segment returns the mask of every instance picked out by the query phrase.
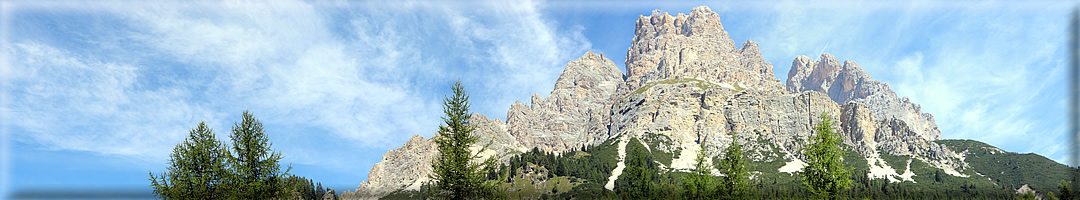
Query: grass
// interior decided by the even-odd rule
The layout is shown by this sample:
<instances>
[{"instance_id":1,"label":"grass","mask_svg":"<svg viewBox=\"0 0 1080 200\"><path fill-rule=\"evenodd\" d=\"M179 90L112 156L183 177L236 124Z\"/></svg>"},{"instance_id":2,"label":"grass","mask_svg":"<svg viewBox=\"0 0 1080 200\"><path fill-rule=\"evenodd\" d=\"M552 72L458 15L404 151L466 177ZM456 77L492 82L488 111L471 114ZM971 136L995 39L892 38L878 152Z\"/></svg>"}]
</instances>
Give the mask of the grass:
<instances>
[{"instance_id":1,"label":"grass","mask_svg":"<svg viewBox=\"0 0 1080 200\"><path fill-rule=\"evenodd\" d=\"M1009 152L1000 152L997 148L981 142L972 140L938 140L933 142L945 145L955 152L969 151L965 160L969 164L971 169L990 178L999 185L1003 185L1017 188L1024 184L1028 184L1032 188L1041 192L1057 191L1056 186L1060 181L1070 179L1071 174L1077 170L1036 154L1021 154ZM972 178L984 178L976 175Z\"/></svg>"},{"instance_id":2,"label":"grass","mask_svg":"<svg viewBox=\"0 0 1080 200\"><path fill-rule=\"evenodd\" d=\"M639 88L630 94L633 95L640 94L654 86L660 84L668 84L689 83L694 82L699 89L706 90L713 88L717 88L721 86L704 81L692 78L679 78L677 79L669 79L658 81L648 83L640 88ZM736 82L736 87L739 91L743 90Z\"/></svg>"},{"instance_id":3,"label":"grass","mask_svg":"<svg viewBox=\"0 0 1080 200\"><path fill-rule=\"evenodd\" d=\"M771 151L769 152L757 152L763 155L763 159L759 161L755 161L751 159L747 161L749 161L748 171L759 171L763 173L768 172L778 172L779 168L787 164L790 161L782 158L786 155L775 143L766 141L767 140L758 139L756 142L760 144L766 144L770 147ZM718 158L714 158L714 164L718 164L720 160L719 156ZM750 155L748 151L745 155Z\"/></svg>"},{"instance_id":4,"label":"grass","mask_svg":"<svg viewBox=\"0 0 1080 200\"><path fill-rule=\"evenodd\" d=\"M571 157L576 159L579 158L590 155L589 153L582 151L575 151L570 155L572 155Z\"/></svg>"},{"instance_id":5,"label":"grass","mask_svg":"<svg viewBox=\"0 0 1080 200\"><path fill-rule=\"evenodd\" d=\"M906 156L896 155L884 153L880 154L881 159L885 161L887 165L893 168L899 174L903 174L907 167L907 161L912 157Z\"/></svg>"},{"instance_id":6,"label":"grass","mask_svg":"<svg viewBox=\"0 0 1080 200\"><path fill-rule=\"evenodd\" d=\"M647 132L641 140L650 149L654 159L658 161L666 166L670 166L673 159L677 158L681 153L682 148L675 145L673 141L669 136L661 134ZM665 152L660 148L661 146L668 147L673 147L676 149L672 152Z\"/></svg>"},{"instance_id":7,"label":"grass","mask_svg":"<svg viewBox=\"0 0 1080 200\"><path fill-rule=\"evenodd\" d=\"M571 191L574 186L584 183L584 179L566 176L555 176L549 179L547 173L551 173L550 170L542 173L531 173L524 176L515 176L512 183L503 185L503 189L508 191L508 196L512 199L538 199L542 196L551 195L555 195ZM538 169L543 167L529 163L529 165ZM518 169L518 175L522 171Z\"/></svg>"}]
</instances>

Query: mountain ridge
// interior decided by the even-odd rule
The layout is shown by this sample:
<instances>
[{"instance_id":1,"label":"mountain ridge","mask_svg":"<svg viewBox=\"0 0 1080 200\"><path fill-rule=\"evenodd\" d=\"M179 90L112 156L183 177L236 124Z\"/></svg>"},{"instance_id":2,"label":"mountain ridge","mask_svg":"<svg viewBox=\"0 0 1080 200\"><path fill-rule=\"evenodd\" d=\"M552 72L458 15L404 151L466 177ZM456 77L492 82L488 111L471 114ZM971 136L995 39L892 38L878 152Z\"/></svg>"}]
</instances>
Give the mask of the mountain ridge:
<instances>
[{"instance_id":1,"label":"mountain ridge","mask_svg":"<svg viewBox=\"0 0 1080 200\"><path fill-rule=\"evenodd\" d=\"M844 134L844 146L864 159L868 178L900 182L916 182L911 176L891 169L890 156L908 156L908 170L913 160L956 177L969 178L972 167L965 160L967 151L957 152L938 141L942 138L932 115L921 111L921 106L897 95L884 83L874 80L853 61L840 62L827 52L817 61L805 56L795 57L789 72L786 85L774 76L772 64L765 62L755 42L748 40L738 48L723 28L718 15L706 6L692 8L691 13L674 16L655 9L650 16L638 16L631 47L627 51L625 73L601 54L587 52L579 58L569 62L546 99L534 94L528 104L517 101L508 108L505 122L474 113L472 123L478 127L475 133L494 142L487 156L497 156L503 164L511 155L520 154L534 148L557 154L585 146L594 146L604 142L619 141L619 146L633 138L666 138L667 144L648 148L672 155L670 161L660 165L671 173L691 168L692 155L704 150L710 157L722 156L721 149L737 139L754 162L781 162L797 165L804 158L799 151L811 134L811 125L819 122L817 115L824 114L837 120L835 129ZM430 138L414 136L401 148L389 151L372 169L368 177L356 190L343 193L343 198L379 198L400 190L416 190L430 172L430 161L436 153ZM610 190L621 169L616 167L606 189ZM620 146L620 163L624 153ZM698 148L700 143L706 144L704 149Z\"/></svg>"}]
</instances>

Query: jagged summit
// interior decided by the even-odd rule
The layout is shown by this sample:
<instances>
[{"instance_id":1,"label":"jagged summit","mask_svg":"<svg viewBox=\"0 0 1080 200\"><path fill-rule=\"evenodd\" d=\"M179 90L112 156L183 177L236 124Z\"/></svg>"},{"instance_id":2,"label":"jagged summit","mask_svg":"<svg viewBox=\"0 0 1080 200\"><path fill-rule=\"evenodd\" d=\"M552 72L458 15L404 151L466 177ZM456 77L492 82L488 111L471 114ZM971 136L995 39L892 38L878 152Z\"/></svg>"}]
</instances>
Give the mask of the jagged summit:
<instances>
[{"instance_id":1,"label":"jagged summit","mask_svg":"<svg viewBox=\"0 0 1080 200\"><path fill-rule=\"evenodd\" d=\"M615 63L602 56L589 51L578 59L568 63L565 69L558 79L553 90L547 98L541 98L534 93L529 107L520 102L516 102L512 105L507 113L507 132L515 137L517 141L527 147L536 147L549 152L559 152L576 147L580 147L582 143L591 144L597 141L602 141L608 132L603 126L611 121L608 108L616 97L616 86L622 83L621 72Z\"/></svg>"},{"instance_id":2,"label":"jagged summit","mask_svg":"<svg viewBox=\"0 0 1080 200\"><path fill-rule=\"evenodd\" d=\"M806 56L800 56L794 59L787 80L787 91L794 92L814 91L825 93L838 104L855 103L866 105L870 110L874 118L881 120L896 119L906 122L920 137L930 140L941 140L941 134L931 114L921 112L921 106L911 102L907 97L901 98L885 83L875 80L853 61L847 60L842 64L832 55L825 53L820 56L820 60L816 61Z\"/></svg>"},{"instance_id":3,"label":"jagged summit","mask_svg":"<svg viewBox=\"0 0 1080 200\"><path fill-rule=\"evenodd\" d=\"M591 51L568 63L547 98L534 94L528 102L517 101L510 106L505 122L475 113L471 123L477 127L475 134L494 142L485 156L498 156L501 162L507 162L509 156L535 148L548 152L562 152L576 148L601 144L617 144L620 164L627 141L634 138L662 145L649 146L649 150L672 156L659 164L663 169L676 171L689 169L696 154L703 150L711 157L720 156L722 149L735 140L743 144L748 156L755 162L788 162L789 166L766 173L793 172L784 170L801 169L802 147L811 135L813 125L820 122L817 116L823 113L837 120L836 129L845 135L845 144L868 161L868 169L885 169L884 154L905 156L955 176L966 176L957 172L966 166L961 155L933 141L941 138L931 114L921 112L919 105L898 97L887 84L874 80L853 61L840 62L830 54L823 54L818 61L801 55L792 62L786 86L775 78L772 65L764 61L756 42L749 40L737 47L720 23L719 15L706 6L692 8L691 13L672 16L659 10L638 18L632 43L627 52L625 74L610 60ZM430 161L437 153L430 139L415 137L400 149L392 150L372 169L368 179L354 191L343 194L344 198L366 198L381 197L401 189L414 190L430 173ZM910 176L887 170L872 170L868 176L896 181L914 180ZM606 186L608 190L623 168L615 168Z\"/></svg>"},{"instance_id":4,"label":"jagged summit","mask_svg":"<svg viewBox=\"0 0 1080 200\"><path fill-rule=\"evenodd\" d=\"M693 9L689 15L680 13L676 17L657 10L652 12L652 16L639 16L635 29L635 36L627 53L625 65L627 70L620 94L625 94L638 88L647 83L662 80L682 78L694 78L721 83L738 84L744 87L763 89L783 89L782 85L773 72L773 66L762 58L755 42L748 40L743 44L741 49L737 48L720 22L719 15L704 5Z\"/></svg>"}]
</instances>

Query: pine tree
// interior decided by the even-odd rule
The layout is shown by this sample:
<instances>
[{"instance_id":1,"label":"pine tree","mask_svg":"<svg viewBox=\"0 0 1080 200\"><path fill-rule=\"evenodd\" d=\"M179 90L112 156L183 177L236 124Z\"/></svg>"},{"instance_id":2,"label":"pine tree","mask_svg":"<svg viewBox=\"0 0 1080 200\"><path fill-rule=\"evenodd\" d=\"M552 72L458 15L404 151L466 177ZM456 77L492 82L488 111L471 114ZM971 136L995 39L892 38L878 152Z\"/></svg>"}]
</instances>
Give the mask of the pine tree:
<instances>
[{"instance_id":1,"label":"pine tree","mask_svg":"<svg viewBox=\"0 0 1080 200\"><path fill-rule=\"evenodd\" d=\"M657 167L652 156L638 139L633 138L628 143L626 147L626 153L624 161L626 163L626 167L623 172L616 180L616 185L614 189L625 199L649 199L653 198L657 187L658 173Z\"/></svg>"},{"instance_id":2,"label":"pine tree","mask_svg":"<svg viewBox=\"0 0 1080 200\"><path fill-rule=\"evenodd\" d=\"M495 161L493 156L480 163L470 163L471 160L481 158L480 154L491 144L490 142L479 151L474 153L469 148L480 139L472 133L476 129L471 123L469 96L465 92L459 80L451 88L453 92L453 96L444 99L444 112L447 116L442 117L445 124L439 127L438 135L433 138L438 145L439 153L437 158L432 161L433 174L428 176L433 180L435 185L429 193L435 197L447 199L472 199L495 198L497 181L485 181L485 176L487 169L493 169Z\"/></svg>"},{"instance_id":3,"label":"pine tree","mask_svg":"<svg viewBox=\"0 0 1080 200\"><path fill-rule=\"evenodd\" d=\"M156 177L150 172L151 186L155 194L162 198L171 199L214 199L223 198L224 180L227 174L226 161L228 153L223 144L215 139L212 129L208 128L204 122L200 122L197 126L189 132L189 137L175 146L170 156L168 171Z\"/></svg>"},{"instance_id":4,"label":"pine tree","mask_svg":"<svg viewBox=\"0 0 1080 200\"><path fill-rule=\"evenodd\" d=\"M718 185L718 191L723 199L745 199L749 192L749 188L746 165L748 163L742 151L742 147L735 138L736 133L733 132L731 144L726 148L724 157L720 163L720 172L726 175L720 179L722 180Z\"/></svg>"},{"instance_id":5,"label":"pine tree","mask_svg":"<svg viewBox=\"0 0 1080 200\"><path fill-rule=\"evenodd\" d=\"M700 149L695 159L695 164L690 174L683 185L683 199L712 199L716 197L714 196L715 191L715 187L712 181L712 166L706 162L708 158L705 147L706 147L704 142L699 143Z\"/></svg>"},{"instance_id":6,"label":"pine tree","mask_svg":"<svg viewBox=\"0 0 1080 200\"><path fill-rule=\"evenodd\" d=\"M316 199L323 199L324 196L327 192L326 188L322 187L321 182L316 184Z\"/></svg>"},{"instance_id":7,"label":"pine tree","mask_svg":"<svg viewBox=\"0 0 1080 200\"><path fill-rule=\"evenodd\" d=\"M817 133L811 137L812 143L807 148L803 149L808 161L800 174L803 178L803 183L817 198L826 199L834 199L838 198L840 192L849 188L851 184L851 179L849 179L849 169L846 168L841 161L842 150L840 148L841 140L838 135L833 129L834 124L831 118L824 113L819 116L823 120L813 130Z\"/></svg>"},{"instance_id":8,"label":"pine tree","mask_svg":"<svg viewBox=\"0 0 1080 200\"><path fill-rule=\"evenodd\" d=\"M269 199L275 197L285 187L284 178L292 167L281 173L278 161L282 159L281 152L273 152L268 136L262 128L262 123L257 120L248 111L244 111L242 121L234 124L230 138L232 142L232 151L235 155L230 156L229 162L231 171L231 197L243 199Z\"/></svg>"}]
</instances>

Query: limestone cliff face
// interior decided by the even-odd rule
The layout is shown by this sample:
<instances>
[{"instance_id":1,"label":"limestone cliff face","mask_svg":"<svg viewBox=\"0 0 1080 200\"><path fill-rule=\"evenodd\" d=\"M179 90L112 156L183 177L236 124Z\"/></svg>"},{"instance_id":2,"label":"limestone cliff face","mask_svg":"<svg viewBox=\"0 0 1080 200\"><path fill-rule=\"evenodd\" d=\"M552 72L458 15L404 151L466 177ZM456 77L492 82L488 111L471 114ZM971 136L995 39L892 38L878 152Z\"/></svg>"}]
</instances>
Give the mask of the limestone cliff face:
<instances>
[{"instance_id":1,"label":"limestone cliff face","mask_svg":"<svg viewBox=\"0 0 1080 200\"><path fill-rule=\"evenodd\" d=\"M694 79L677 79L648 84L616 103L613 109L614 121L611 129L616 135L634 137L639 137L647 132L669 136L680 148L691 149L700 142L706 142L709 153L715 155L733 139L731 133L736 133L749 149L772 150L751 142L760 139L767 139L779 144L783 151L796 152L802 145L795 139L808 137L812 127L808 125L812 122L820 123L818 115L823 112L836 119L840 108L821 93L809 93L793 94L778 90L762 90L739 88L726 84Z\"/></svg>"},{"instance_id":2,"label":"limestone cliff face","mask_svg":"<svg viewBox=\"0 0 1080 200\"><path fill-rule=\"evenodd\" d=\"M549 152L558 152L588 144L592 144L603 141L607 138L608 132L606 125L610 123L610 115L606 115L614 99L617 85L622 84L621 72L617 66L611 61L598 54L588 52L580 58L567 64L566 68L557 81L553 91L545 98L541 98L534 93L530 106L520 102L515 102L507 113L507 131L516 138L518 142L528 147L536 147Z\"/></svg>"},{"instance_id":3,"label":"limestone cliff face","mask_svg":"<svg viewBox=\"0 0 1080 200\"><path fill-rule=\"evenodd\" d=\"M388 151L380 162L374 165L368 175L368 180L361 183L356 190L343 192L341 196L344 199L376 199L401 189L417 190L424 182L429 180L428 175L432 174L433 170L431 166L432 160L436 158L438 153L437 145L431 138L425 139L421 136L415 135L400 148ZM471 124L477 128L473 132L481 138L480 144L474 145L473 151L479 151L482 146L490 141L491 145L482 155L489 156L497 156L501 162L505 162L507 158L507 153L517 151L526 151L525 146L521 145L513 136L507 133L506 124L497 119L491 119L481 114L473 114L471 118Z\"/></svg>"},{"instance_id":4,"label":"limestone cliff face","mask_svg":"<svg viewBox=\"0 0 1080 200\"><path fill-rule=\"evenodd\" d=\"M415 135L400 148L388 151L383 157L382 161L374 165L368 175L368 180L361 183L358 187L356 191L347 191L342 193L341 198L348 199L376 199L391 193L397 190L402 189L423 181L427 179L427 175L432 173L431 161L436 155L438 151L437 146L431 139L425 139L419 135Z\"/></svg>"},{"instance_id":5,"label":"limestone cliff face","mask_svg":"<svg viewBox=\"0 0 1080 200\"><path fill-rule=\"evenodd\" d=\"M820 56L820 60L815 61L805 56L799 56L793 62L788 75L786 90L790 92L815 91L828 94L831 99L839 104L844 104L852 102L866 105L870 110L871 115L880 120L895 119L905 122L918 136L928 140L941 140L941 134L934 120L933 115L921 112L921 106L910 101L907 97L899 98L897 94L891 90L888 84L873 79L857 64L853 61L844 61L842 65L831 55L827 53Z\"/></svg>"},{"instance_id":6,"label":"limestone cliff face","mask_svg":"<svg viewBox=\"0 0 1080 200\"><path fill-rule=\"evenodd\" d=\"M523 152L535 147L551 152L559 152L586 144L604 141L608 136L607 126L610 122L609 112L617 85L622 83L621 72L613 62L599 54L587 52L580 58L567 64L566 68L557 81L554 89L546 99L534 94L530 105L518 102L512 105L507 114L507 120L492 119L483 114L473 114L470 124L476 126L475 134L481 138L480 143L474 146L474 151L479 151L481 146L492 141L484 156L496 156L500 162L506 162L509 152ZM430 165L432 159L436 157L438 152L433 141L415 135L404 147L387 152L382 161L374 166L368 176L368 181L362 182L355 191L344 192L342 196L348 199L365 199L382 197L397 190L406 189L416 190L432 172Z\"/></svg>"},{"instance_id":7,"label":"limestone cliff face","mask_svg":"<svg viewBox=\"0 0 1080 200\"><path fill-rule=\"evenodd\" d=\"M567 64L550 94L544 98L534 94L528 104L518 101L511 105L505 121L477 114L471 118L482 141L493 141L485 156L494 156L505 162L509 155L536 147L549 152L560 152L585 145L594 145L610 139L618 139L622 145L632 137L667 137L671 143L651 149L678 153L669 164L661 164L664 169L681 170L691 168L694 155L701 150L715 158L733 140L740 142L751 159L758 161L800 160L804 157L800 150L814 133L812 128L822 122L818 115L824 114L834 119L834 130L839 131L848 147L869 159L878 159L880 153L908 155L947 171L965 167L960 155L932 142L941 137L931 114L921 112L919 105L898 97L887 84L874 80L853 61L838 62L832 55L823 54L818 62L806 56L797 57L792 64L786 87L775 78L771 64L764 62L755 42L749 41L737 47L720 24L718 15L706 7L696 7L691 13L674 16L658 11L638 18L632 45L627 53L625 74L611 61L602 55L589 52ZM403 189L417 189L431 172L430 161L438 154L433 141L416 136L399 149L391 150L372 169L367 180L355 190L342 195L348 198L375 198ZM608 180L611 186L617 175ZM622 167L611 173L619 174ZM698 143L706 143L702 150Z\"/></svg>"},{"instance_id":8,"label":"limestone cliff face","mask_svg":"<svg viewBox=\"0 0 1080 200\"><path fill-rule=\"evenodd\" d=\"M635 29L635 36L627 53L625 65L627 70L624 85L620 87L621 94L626 94L650 82L662 80L682 78L694 78L732 84L764 90L783 89L782 84L775 78L772 65L764 61L758 50L757 43L748 40L739 47L731 39L720 23L719 15L703 5L693 9L689 15L680 13L675 17L657 10L652 12L651 16L639 16Z\"/></svg>"},{"instance_id":9,"label":"limestone cliff face","mask_svg":"<svg viewBox=\"0 0 1080 200\"><path fill-rule=\"evenodd\" d=\"M894 118L883 120L878 120L870 113L870 109L864 104L851 102L842 106L842 112L840 120L842 133L845 134L845 143L853 146L858 153L865 155L870 155L880 153L887 153L895 155L909 155L930 164L939 165L940 167L957 168L966 167L963 163L957 162L962 156L948 149L944 146L927 140L914 130L904 121Z\"/></svg>"}]
</instances>

